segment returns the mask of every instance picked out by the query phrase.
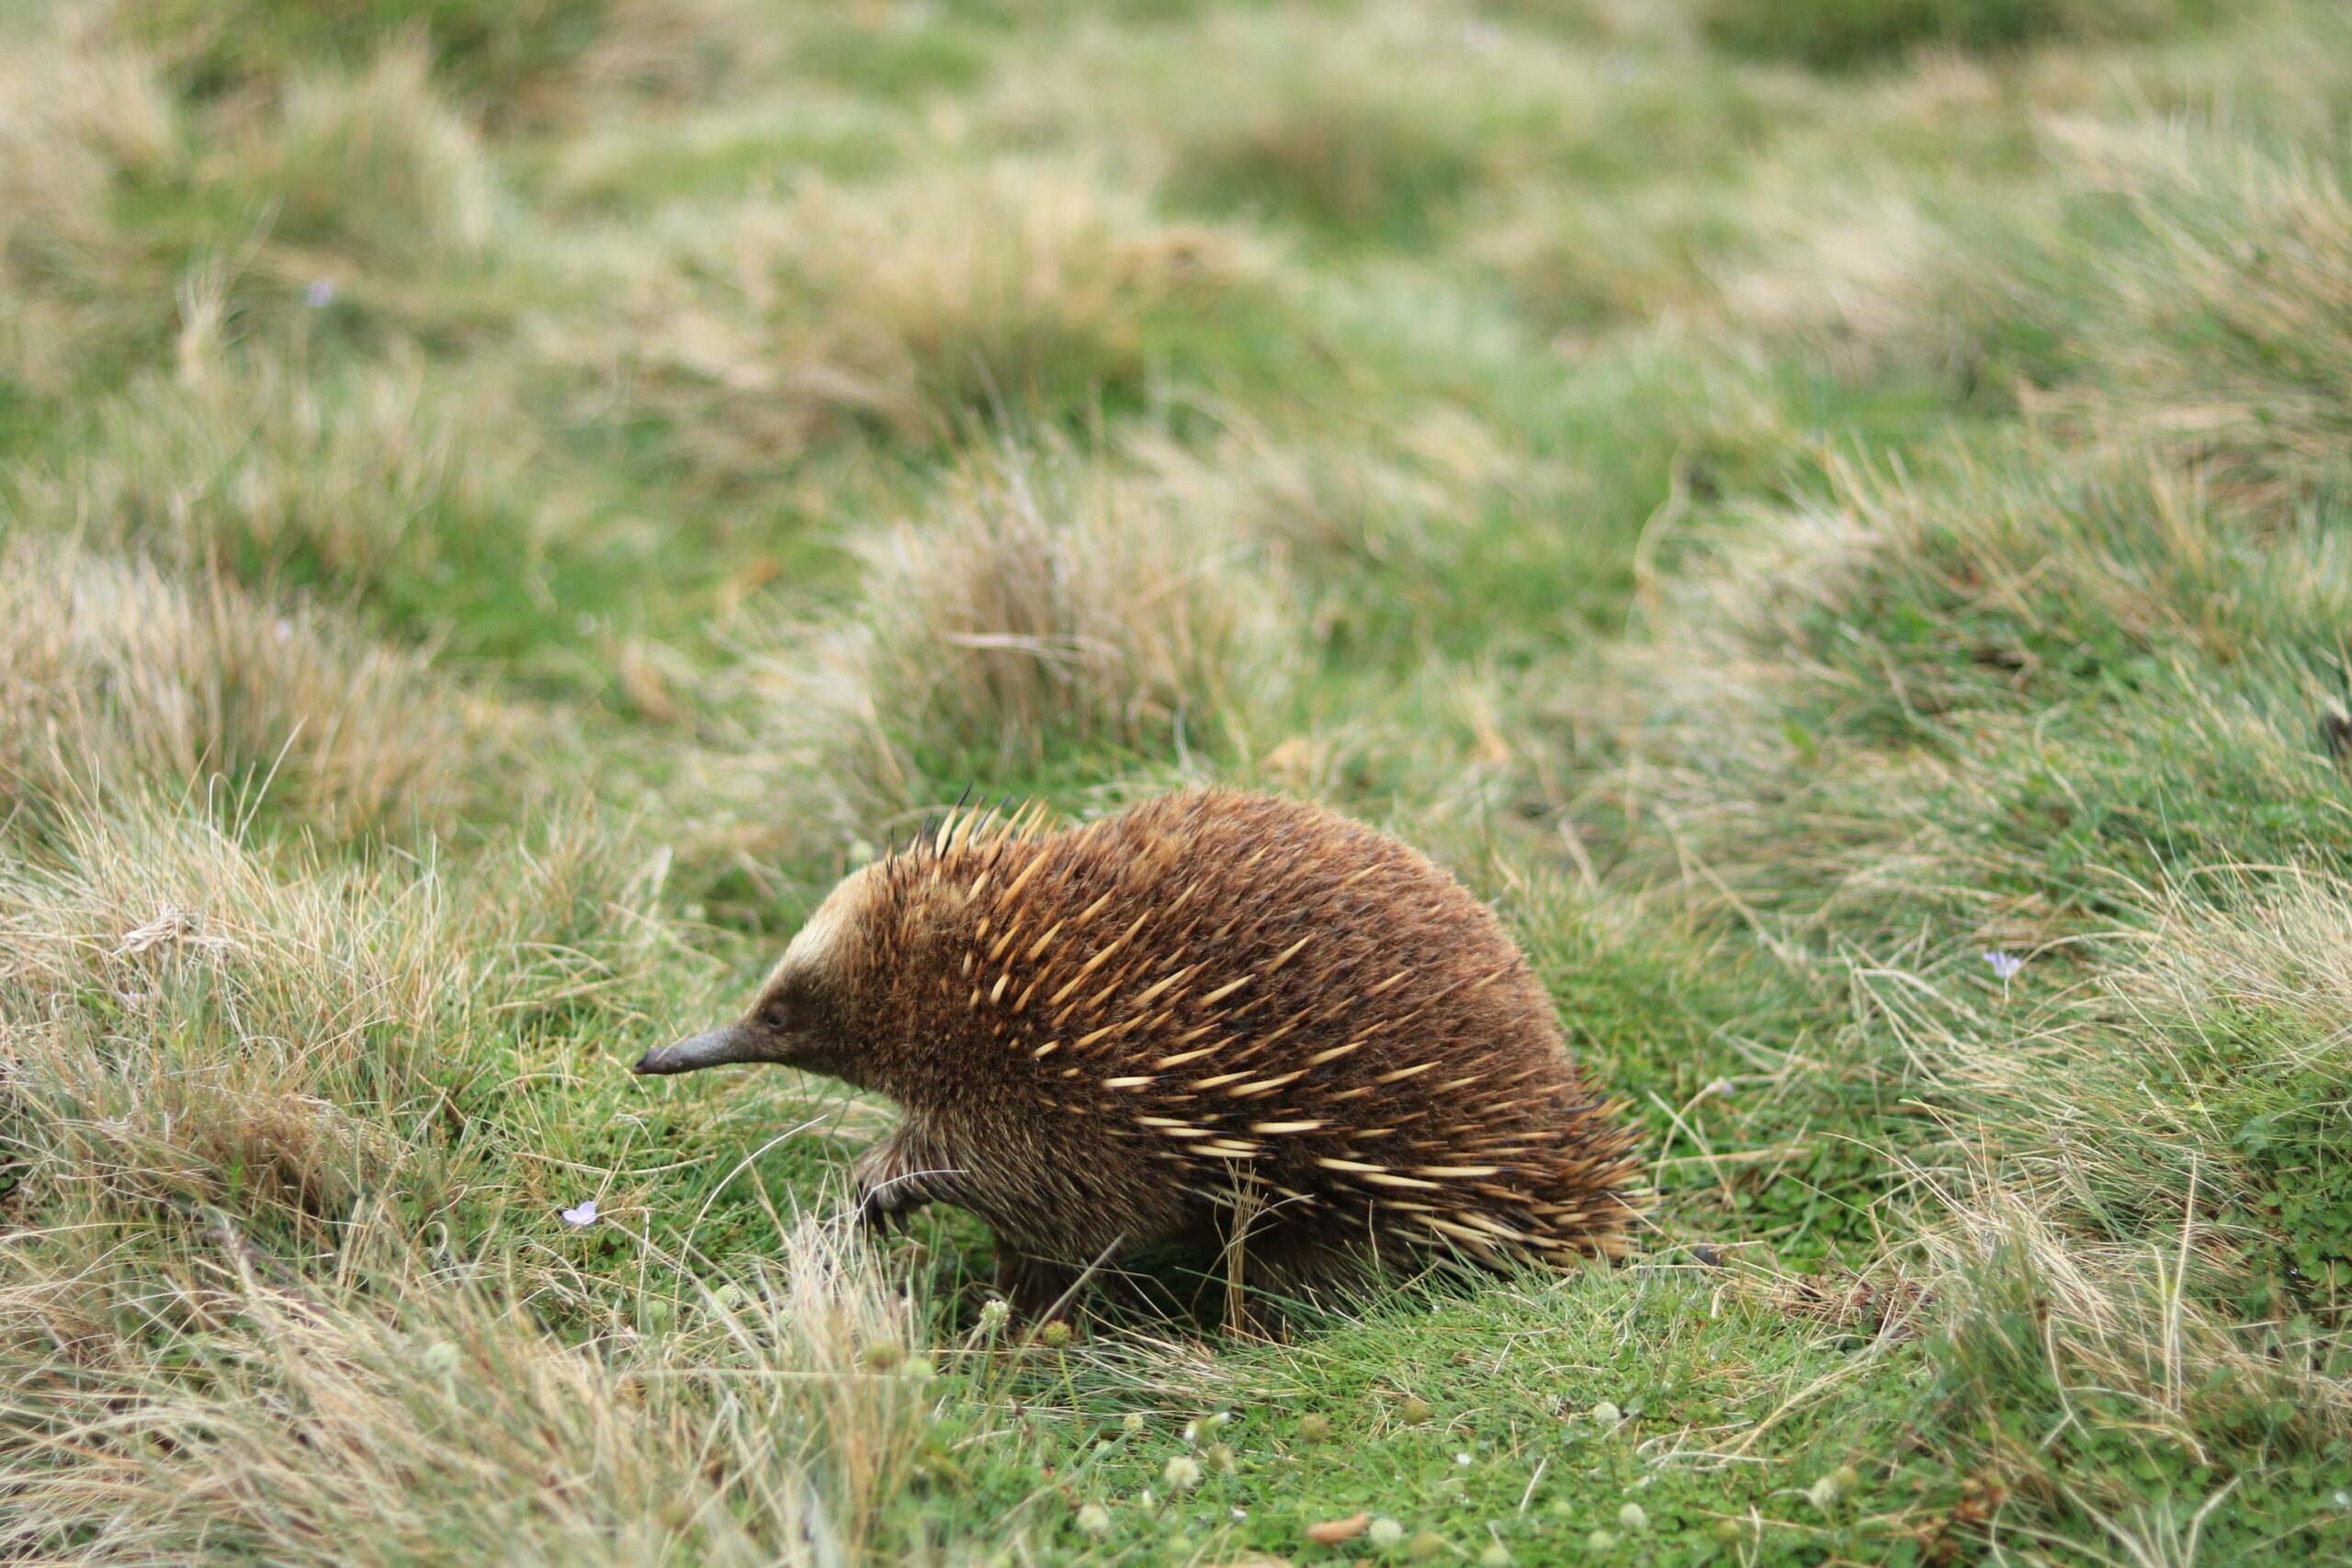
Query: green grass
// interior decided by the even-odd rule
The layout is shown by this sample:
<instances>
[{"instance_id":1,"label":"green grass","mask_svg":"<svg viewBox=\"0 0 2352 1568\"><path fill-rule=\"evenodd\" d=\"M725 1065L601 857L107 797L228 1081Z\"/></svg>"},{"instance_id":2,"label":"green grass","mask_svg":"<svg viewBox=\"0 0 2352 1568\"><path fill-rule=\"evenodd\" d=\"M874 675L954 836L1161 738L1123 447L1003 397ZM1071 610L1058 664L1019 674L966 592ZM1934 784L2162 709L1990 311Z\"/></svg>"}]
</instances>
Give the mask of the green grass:
<instances>
[{"instance_id":1,"label":"green grass","mask_svg":"<svg viewBox=\"0 0 2352 1568\"><path fill-rule=\"evenodd\" d=\"M2352 765L2345 756L2352 450L2352 36L2337 6L1770 3L794 6L773 0L241 1L15 17L0 96L0 1558L46 1562L2011 1563L2271 1563L2352 1552ZM1082 818L1203 779L1317 797L1424 846L1496 905L1554 995L1570 1046L1643 1127L1661 1203L1634 1262L1563 1278L1397 1280L1257 1340L1198 1317L1181 1274L1118 1281L1068 1341L1029 1344L989 1313L986 1233L952 1212L876 1245L841 1224L846 1170L889 1108L789 1074L639 1081L629 1060L735 1008L831 883L974 783Z\"/></svg>"}]
</instances>

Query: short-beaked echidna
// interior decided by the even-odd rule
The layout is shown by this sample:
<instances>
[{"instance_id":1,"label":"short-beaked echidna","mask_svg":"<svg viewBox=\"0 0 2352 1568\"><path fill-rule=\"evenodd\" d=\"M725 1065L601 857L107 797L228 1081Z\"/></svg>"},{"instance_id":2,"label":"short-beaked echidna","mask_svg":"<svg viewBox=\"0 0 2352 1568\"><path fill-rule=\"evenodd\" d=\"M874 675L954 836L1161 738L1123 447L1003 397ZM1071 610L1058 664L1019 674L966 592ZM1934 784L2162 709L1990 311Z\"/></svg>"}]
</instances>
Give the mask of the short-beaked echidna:
<instances>
[{"instance_id":1,"label":"short-beaked echidna","mask_svg":"<svg viewBox=\"0 0 2352 1568\"><path fill-rule=\"evenodd\" d=\"M1046 831L1036 814L953 813L910 848L851 874L808 920L741 1021L646 1055L635 1070L665 1075L732 1061L787 1064L879 1093L903 1108L903 1124L857 1167L869 1218L937 1200L974 1211L999 1236L1001 1282L1024 1311L1049 1304L1082 1268L1144 1252L1187 1250L1260 1288L1299 1293L1361 1276L1367 1262L1444 1254L1487 1264L1622 1255L1640 1194L1630 1137L1566 1055L1549 998L1494 915L1453 878L1399 841L1323 809L1266 795L1210 788L1170 795L1080 828Z\"/></svg>"}]
</instances>

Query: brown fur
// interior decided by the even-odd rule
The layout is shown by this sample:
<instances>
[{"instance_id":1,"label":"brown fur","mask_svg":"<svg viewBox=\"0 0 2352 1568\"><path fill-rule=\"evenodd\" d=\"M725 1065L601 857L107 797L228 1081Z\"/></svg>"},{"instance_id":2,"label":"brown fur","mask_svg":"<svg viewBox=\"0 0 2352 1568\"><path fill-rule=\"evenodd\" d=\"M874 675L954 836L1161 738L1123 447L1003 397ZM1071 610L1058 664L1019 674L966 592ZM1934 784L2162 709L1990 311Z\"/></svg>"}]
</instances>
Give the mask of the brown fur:
<instances>
[{"instance_id":1,"label":"brown fur","mask_svg":"<svg viewBox=\"0 0 2352 1568\"><path fill-rule=\"evenodd\" d=\"M1171 795L1075 830L956 815L914 847L854 875L820 908L718 1059L784 1060L881 1093L905 1109L903 1125L858 1166L870 1216L938 1200L972 1210L993 1228L1012 1262L1010 1281L1034 1309L1083 1266L1170 1247L1241 1265L1251 1286L1303 1292L1360 1277L1365 1262L1441 1253L1487 1264L1623 1255L1639 1196L1630 1139L1566 1055L1549 998L1492 913L1442 871L1398 841L1317 807L1215 788ZM653 1052L639 1071L672 1071Z\"/></svg>"}]
</instances>

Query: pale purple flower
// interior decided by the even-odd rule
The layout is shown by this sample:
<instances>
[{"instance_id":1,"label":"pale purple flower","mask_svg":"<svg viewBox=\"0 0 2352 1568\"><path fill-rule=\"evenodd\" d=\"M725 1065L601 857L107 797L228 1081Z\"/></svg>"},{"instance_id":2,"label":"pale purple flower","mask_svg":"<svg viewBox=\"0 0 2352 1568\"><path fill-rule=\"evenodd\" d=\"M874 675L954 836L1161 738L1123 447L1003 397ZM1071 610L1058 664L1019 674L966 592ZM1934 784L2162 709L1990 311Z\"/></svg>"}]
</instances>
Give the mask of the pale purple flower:
<instances>
[{"instance_id":1,"label":"pale purple flower","mask_svg":"<svg viewBox=\"0 0 2352 1568\"><path fill-rule=\"evenodd\" d=\"M1996 978L2006 982L2013 978L2023 967L2024 959L2002 951L1985 951L1981 955Z\"/></svg>"},{"instance_id":2,"label":"pale purple flower","mask_svg":"<svg viewBox=\"0 0 2352 1568\"><path fill-rule=\"evenodd\" d=\"M565 1224L573 1228L582 1228L594 1224L597 1218L597 1203L592 1197L577 1207L561 1210L560 1216Z\"/></svg>"},{"instance_id":3,"label":"pale purple flower","mask_svg":"<svg viewBox=\"0 0 2352 1568\"><path fill-rule=\"evenodd\" d=\"M304 300L307 306L314 310L324 309L332 305L338 297L338 288L333 280L326 278L312 279L304 289Z\"/></svg>"}]
</instances>

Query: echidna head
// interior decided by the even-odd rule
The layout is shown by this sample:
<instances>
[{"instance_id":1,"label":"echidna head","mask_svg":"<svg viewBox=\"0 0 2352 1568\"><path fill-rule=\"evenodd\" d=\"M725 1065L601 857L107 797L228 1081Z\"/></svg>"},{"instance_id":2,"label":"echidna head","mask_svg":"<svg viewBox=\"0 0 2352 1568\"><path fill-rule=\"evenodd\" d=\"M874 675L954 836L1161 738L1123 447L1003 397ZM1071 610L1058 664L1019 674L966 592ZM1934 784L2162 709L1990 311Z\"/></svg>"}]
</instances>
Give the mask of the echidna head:
<instances>
[{"instance_id":1,"label":"echidna head","mask_svg":"<svg viewBox=\"0 0 2352 1568\"><path fill-rule=\"evenodd\" d=\"M632 1069L639 1075L671 1075L731 1063L770 1063L802 1068L868 1088L858 1048L844 1029L846 990L861 942L875 868L868 867L843 880L808 920L767 979L752 1009L741 1019L710 1032L647 1052Z\"/></svg>"}]
</instances>

